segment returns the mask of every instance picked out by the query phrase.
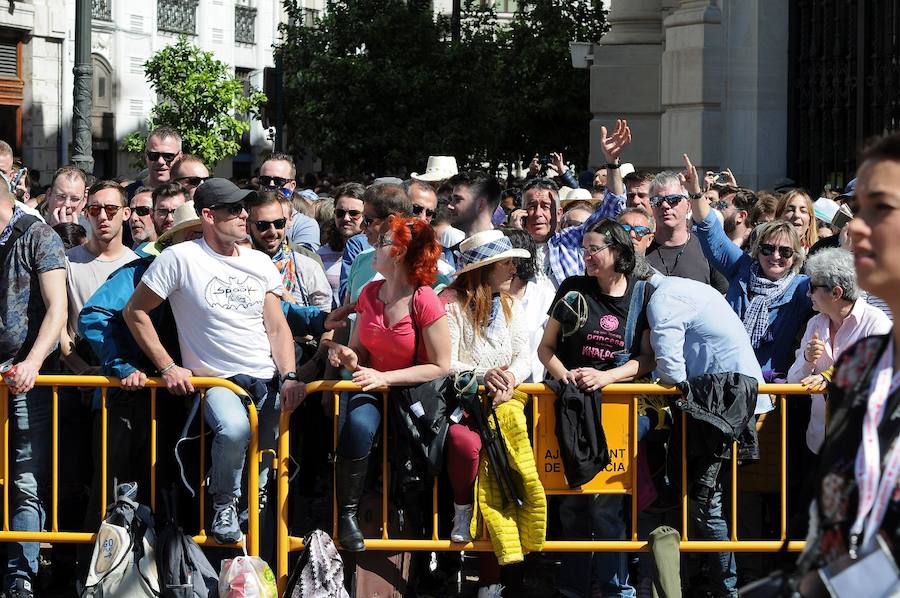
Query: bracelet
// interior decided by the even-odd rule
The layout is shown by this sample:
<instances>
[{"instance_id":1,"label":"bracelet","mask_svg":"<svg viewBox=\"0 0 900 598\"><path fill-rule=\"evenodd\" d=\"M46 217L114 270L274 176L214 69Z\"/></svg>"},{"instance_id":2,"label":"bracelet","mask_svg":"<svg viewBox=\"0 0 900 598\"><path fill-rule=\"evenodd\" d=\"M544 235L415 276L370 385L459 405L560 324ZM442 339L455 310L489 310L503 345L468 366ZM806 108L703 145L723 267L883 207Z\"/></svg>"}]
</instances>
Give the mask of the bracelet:
<instances>
[{"instance_id":1,"label":"bracelet","mask_svg":"<svg viewBox=\"0 0 900 598\"><path fill-rule=\"evenodd\" d=\"M617 163L606 163L605 166L608 169L612 169L614 170L620 168L621 164Z\"/></svg>"},{"instance_id":2,"label":"bracelet","mask_svg":"<svg viewBox=\"0 0 900 598\"><path fill-rule=\"evenodd\" d=\"M689 199L694 200L699 200L702 196L703 198L703 193L701 192L699 193L689 193Z\"/></svg>"},{"instance_id":3,"label":"bracelet","mask_svg":"<svg viewBox=\"0 0 900 598\"><path fill-rule=\"evenodd\" d=\"M167 365L159 370L160 375L162 375L174 368L176 365L174 361L173 361Z\"/></svg>"}]
</instances>

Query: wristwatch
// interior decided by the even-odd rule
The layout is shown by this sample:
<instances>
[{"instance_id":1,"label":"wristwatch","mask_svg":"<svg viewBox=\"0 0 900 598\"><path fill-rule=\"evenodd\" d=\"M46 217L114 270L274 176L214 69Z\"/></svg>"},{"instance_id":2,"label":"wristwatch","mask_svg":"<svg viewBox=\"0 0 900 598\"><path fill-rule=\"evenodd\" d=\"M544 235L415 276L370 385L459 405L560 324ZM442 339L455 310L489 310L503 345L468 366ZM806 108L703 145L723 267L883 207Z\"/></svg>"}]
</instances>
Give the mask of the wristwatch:
<instances>
[{"instance_id":1,"label":"wristwatch","mask_svg":"<svg viewBox=\"0 0 900 598\"><path fill-rule=\"evenodd\" d=\"M692 200L696 200L700 199L703 195L702 191L701 193L689 193L689 198Z\"/></svg>"},{"instance_id":2,"label":"wristwatch","mask_svg":"<svg viewBox=\"0 0 900 598\"><path fill-rule=\"evenodd\" d=\"M298 381L298 377L295 371L290 371L281 376L280 381L282 385L289 380L294 381Z\"/></svg>"}]
</instances>

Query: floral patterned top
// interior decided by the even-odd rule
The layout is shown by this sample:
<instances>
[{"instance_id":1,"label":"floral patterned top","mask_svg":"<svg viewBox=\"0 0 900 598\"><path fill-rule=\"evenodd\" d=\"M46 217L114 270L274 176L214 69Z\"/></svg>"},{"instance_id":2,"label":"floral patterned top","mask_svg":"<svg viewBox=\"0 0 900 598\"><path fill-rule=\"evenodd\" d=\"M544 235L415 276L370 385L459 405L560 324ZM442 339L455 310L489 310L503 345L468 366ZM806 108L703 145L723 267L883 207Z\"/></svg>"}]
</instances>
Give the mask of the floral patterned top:
<instances>
[{"instance_id":1,"label":"floral patterned top","mask_svg":"<svg viewBox=\"0 0 900 598\"><path fill-rule=\"evenodd\" d=\"M848 553L850 530L857 513L858 503L858 491L854 469L855 458L862 439L863 420L866 412L871 380L876 376L876 366L889 341L889 335L864 338L844 352L838 361L829 391L831 417L822 451L816 485L816 497L811 511L810 530L806 548L799 562L800 572L821 567ZM888 399L879 433L883 461L900 432L900 390L895 390ZM882 534L896 556L900 547L900 486L893 495L881 526Z\"/></svg>"}]
</instances>

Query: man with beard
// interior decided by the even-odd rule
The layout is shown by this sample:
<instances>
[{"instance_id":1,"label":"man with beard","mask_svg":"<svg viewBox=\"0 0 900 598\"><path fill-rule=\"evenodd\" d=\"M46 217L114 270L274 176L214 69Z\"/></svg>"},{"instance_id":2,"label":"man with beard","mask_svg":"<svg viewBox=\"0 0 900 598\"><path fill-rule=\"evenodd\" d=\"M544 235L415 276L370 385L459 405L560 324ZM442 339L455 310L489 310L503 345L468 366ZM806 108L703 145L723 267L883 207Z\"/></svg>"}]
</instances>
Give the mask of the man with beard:
<instances>
[{"instance_id":1,"label":"man with beard","mask_svg":"<svg viewBox=\"0 0 900 598\"><path fill-rule=\"evenodd\" d=\"M174 214L178 208L190 199L189 193L180 183L174 182L167 182L155 188L152 193L153 205L153 210L152 215L153 223L157 236L161 235L174 226L175 219Z\"/></svg>"},{"instance_id":2,"label":"man with beard","mask_svg":"<svg viewBox=\"0 0 900 598\"><path fill-rule=\"evenodd\" d=\"M131 214L128 220L129 225L133 242L132 250L147 242L151 242L157 240L157 235L153 221L153 203L152 194L153 190L149 187L143 186L136 190L130 202Z\"/></svg>"},{"instance_id":3,"label":"man with beard","mask_svg":"<svg viewBox=\"0 0 900 598\"><path fill-rule=\"evenodd\" d=\"M720 191L719 200L711 205L720 211L724 217L723 226L725 232L732 241L739 247L744 248L749 238L753 228L749 220L749 213L757 200L756 194L747 189L737 189L728 187Z\"/></svg>"}]
</instances>

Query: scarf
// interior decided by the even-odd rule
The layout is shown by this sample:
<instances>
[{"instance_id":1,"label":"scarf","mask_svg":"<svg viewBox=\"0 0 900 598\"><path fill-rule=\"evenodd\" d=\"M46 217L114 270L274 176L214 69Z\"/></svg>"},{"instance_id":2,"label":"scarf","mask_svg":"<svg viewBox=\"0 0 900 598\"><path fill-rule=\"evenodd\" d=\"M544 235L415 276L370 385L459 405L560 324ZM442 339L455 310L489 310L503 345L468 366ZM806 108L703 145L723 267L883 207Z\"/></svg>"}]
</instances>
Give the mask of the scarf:
<instances>
[{"instance_id":1,"label":"scarf","mask_svg":"<svg viewBox=\"0 0 900 598\"><path fill-rule=\"evenodd\" d=\"M769 311L771 303L782 295L795 279L797 273L793 272L776 281L771 281L763 276L758 262L754 262L751 267L748 289L753 296L743 318L745 329L750 337L753 348L757 349L766 335L770 324L769 319Z\"/></svg>"},{"instance_id":2,"label":"scarf","mask_svg":"<svg viewBox=\"0 0 900 598\"><path fill-rule=\"evenodd\" d=\"M499 293L492 294L491 307L488 324L486 328L486 337L490 339L496 339L506 324L505 319L502 314L502 310L501 297Z\"/></svg>"},{"instance_id":3,"label":"scarf","mask_svg":"<svg viewBox=\"0 0 900 598\"><path fill-rule=\"evenodd\" d=\"M286 295L284 299L290 302L292 298L299 296L303 305L309 305L308 298L302 280L302 273L299 272L293 252L285 240L276 254L272 258L274 263L282 276L284 290Z\"/></svg>"},{"instance_id":4,"label":"scarf","mask_svg":"<svg viewBox=\"0 0 900 598\"><path fill-rule=\"evenodd\" d=\"M11 218L8 224L0 234L0 246L3 246L10 237L12 233L13 228L16 223L25 213L23 209L16 204Z\"/></svg>"}]
</instances>

